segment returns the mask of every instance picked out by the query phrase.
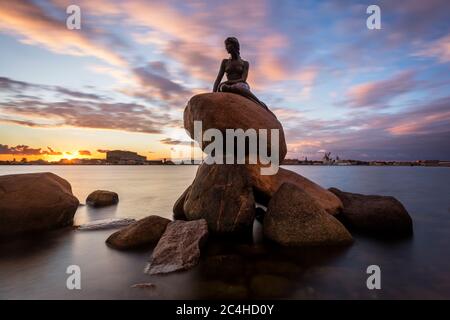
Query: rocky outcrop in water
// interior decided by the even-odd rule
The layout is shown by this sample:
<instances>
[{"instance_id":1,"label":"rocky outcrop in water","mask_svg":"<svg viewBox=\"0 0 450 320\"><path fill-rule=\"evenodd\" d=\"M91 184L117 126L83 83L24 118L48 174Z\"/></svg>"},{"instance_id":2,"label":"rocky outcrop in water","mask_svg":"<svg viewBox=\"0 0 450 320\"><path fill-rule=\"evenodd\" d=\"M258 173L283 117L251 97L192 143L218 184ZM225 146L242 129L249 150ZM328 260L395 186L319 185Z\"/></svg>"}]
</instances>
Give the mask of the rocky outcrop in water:
<instances>
[{"instance_id":1,"label":"rocky outcrop in water","mask_svg":"<svg viewBox=\"0 0 450 320\"><path fill-rule=\"evenodd\" d=\"M354 230L357 231L370 234L379 237L401 237L411 235L413 231L412 219L400 201L391 196L367 195L345 192L335 188L328 189L341 199L343 206L342 213L339 215L342 221Z\"/></svg>"},{"instance_id":2,"label":"rocky outcrop in water","mask_svg":"<svg viewBox=\"0 0 450 320\"><path fill-rule=\"evenodd\" d=\"M210 231L216 234L236 234L244 232L252 227L255 216L255 208L258 203L266 207L282 184L288 182L301 189L315 200L318 207L333 215L338 213L342 207L341 201L334 194L311 181L291 171L280 168L275 175L263 175L261 170L262 166L258 160L258 164L247 164L250 157L249 150L249 140L246 140L246 165L234 164L211 164L203 163L198 169L194 182L179 198L174 206L173 210L175 219L184 219L190 221L202 218L206 220ZM216 129L222 133L226 139L226 129L243 130L254 129L258 134L260 129L270 130L276 128L279 132L279 141L273 141L269 136L266 152L270 153L271 146L276 142L279 146L279 162L283 160L287 151L283 128L274 114L248 99L229 93L208 93L194 96L189 101L184 112L184 124L185 128L192 138L199 140L194 131L194 121L202 121L202 134L208 129ZM224 150L228 155L233 151L236 160L236 146L234 150ZM208 144L201 144L203 150ZM262 221L262 214L258 217ZM257 150L260 151L258 143Z\"/></svg>"},{"instance_id":3,"label":"rocky outcrop in water","mask_svg":"<svg viewBox=\"0 0 450 320\"><path fill-rule=\"evenodd\" d=\"M268 238L280 244L287 246L304 246L343 245L352 243L352 238L350 234L342 224L335 218L320 207L316 200L303 190L292 184L288 183L284 183L277 191L270 201L268 207L263 226L264 230L264 235Z\"/></svg>"},{"instance_id":4,"label":"rocky outcrop in water","mask_svg":"<svg viewBox=\"0 0 450 320\"><path fill-rule=\"evenodd\" d=\"M253 224L255 213L255 203L252 189L247 176L245 166L239 165L224 165L216 164L212 165L202 164L198 169L197 174L184 202L184 214L188 220L205 219L211 232L219 234L234 233L244 233L250 229Z\"/></svg>"},{"instance_id":5,"label":"rocky outcrop in water","mask_svg":"<svg viewBox=\"0 0 450 320\"><path fill-rule=\"evenodd\" d=\"M330 214L335 215L339 213L342 208L342 203L338 197L331 192L308 179L292 171L280 167L278 171L275 175L261 175L260 165L247 165L247 171L251 180L251 182L255 192L255 198L257 202L265 206L267 206L270 200L274 195L283 183L289 183L301 189L317 201L318 205Z\"/></svg>"},{"instance_id":6,"label":"rocky outcrop in water","mask_svg":"<svg viewBox=\"0 0 450 320\"><path fill-rule=\"evenodd\" d=\"M170 222L170 220L165 218L153 215L139 220L124 228L112 234L106 241L109 246L121 250L132 249L150 245L156 245Z\"/></svg>"},{"instance_id":7,"label":"rocky outcrop in water","mask_svg":"<svg viewBox=\"0 0 450 320\"><path fill-rule=\"evenodd\" d=\"M86 199L86 204L95 207L102 207L117 204L119 200L118 194L114 192L110 191L102 190L97 190L91 193L90 193Z\"/></svg>"},{"instance_id":8,"label":"rocky outcrop in water","mask_svg":"<svg viewBox=\"0 0 450 320\"><path fill-rule=\"evenodd\" d=\"M223 150L229 158L222 158L224 164L204 162L198 169L197 174L192 184L179 198L174 206L174 217L191 221L205 219L211 233L232 235L251 228L256 215L256 207L268 207L266 212L262 209L258 209L258 220L262 223L265 236L281 245L292 246L340 245L352 243L352 237L342 223L333 216L348 217L357 225L362 225L354 216L355 210L363 212L369 221L377 224L371 213L376 210L378 216L383 216L386 223L390 221L382 210L375 209L381 201L367 198L371 210L361 211L359 202L354 196L343 205L343 197L323 188L314 182L294 172L281 168L274 174L264 174L262 170L265 166L264 158L259 157L257 163L248 163L252 156L249 146L252 138L240 141L247 147L243 153L245 164L231 164L229 159L236 159L236 144L233 150ZM208 93L194 96L189 101L184 111L184 126L190 136L198 141L202 150L215 141L215 137L205 143L199 136L209 129L213 129L223 141L213 145L218 147L227 146L227 130L235 131L240 129L244 132L251 129L258 133L258 141L257 150L269 153L274 143L279 145L278 159L280 164L286 155L287 150L283 127L274 114L248 99L232 93ZM259 143L260 129L277 129L279 133L278 141L269 137L264 151ZM394 207L401 221L394 224L407 226L407 220L399 205L389 201L390 208ZM202 132L194 133L195 121L201 121ZM222 155L211 152L208 159L220 159Z\"/></svg>"},{"instance_id":9,"label":"rocky outcrop in water","mask_svg":"<svg viewBox=\"0 0 450 320\"><path fill-rule=\"evenodd\" d=\"M184 205L186 198L189 193L191 189L191 186L189 186L177 200L174 205L173 208L173 219L176 220L186 220L186 216L184 210Z\"/></svg>"},{"instance_id":10,"label":"rocky outcrop in water","mask_svg":"<svg viewBox=\"0 0 450 320\"><path fill-rule=\"evenodd\" d=\"M10 236L30 232L42 232L48 230L71 225L73 224L73 218L79 204L78 199L72 194L71 185L64 179L52 173L47 172L45 173L17 174L0 176L0 236Z\"/></svg>"}]
</instances>

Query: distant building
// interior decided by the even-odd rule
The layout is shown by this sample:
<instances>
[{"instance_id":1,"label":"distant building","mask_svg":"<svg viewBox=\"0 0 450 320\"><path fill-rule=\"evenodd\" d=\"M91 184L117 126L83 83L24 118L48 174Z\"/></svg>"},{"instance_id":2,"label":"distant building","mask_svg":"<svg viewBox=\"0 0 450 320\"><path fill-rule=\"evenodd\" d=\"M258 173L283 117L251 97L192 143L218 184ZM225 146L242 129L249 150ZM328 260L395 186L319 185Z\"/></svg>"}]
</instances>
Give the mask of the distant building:
<instances>
[{"instance_id":1,"label":"distant building","mask_svg":"<svg viewBox=\"0 0 450 320\"><path fill-rule=\"evenodd\" d=\"M334 161L331 157L331 152L325 152L323 157L322 159L322 163L326 165L329 165L334 163Z\"/></svg>"},{"instance_id":2,"label":"distant building","mask_svg":"<svg viewBox=\"0 0 450 320\"><path fill-rule=\"evenodd\" d=\"M163 160L148 160L146 163L150 165L162 165L164 164Z\"/></svg>"},{"instance_id":3,"label":"distant building","mask_svg":"<svg viewBox=\"0 0 450 320\"><path fill-rule=\"evenodd\" d=\"M144 164L146 161L146 157L144 156L139 155L135 152L118 150L113 150L115 151L108 151L106 154L106 159L108 163L117 164Z\"/></svg>"},{"instance_id":4,"label":"distant building","mask_svg":"<svg viewBox=\"0 0 450 320\"><path fill-rule=\"evenodd\" d=\"M299 164L299 160L297 159L284 159L281 164L284 165L297 165Z\"/></svg>"}]
</instances>

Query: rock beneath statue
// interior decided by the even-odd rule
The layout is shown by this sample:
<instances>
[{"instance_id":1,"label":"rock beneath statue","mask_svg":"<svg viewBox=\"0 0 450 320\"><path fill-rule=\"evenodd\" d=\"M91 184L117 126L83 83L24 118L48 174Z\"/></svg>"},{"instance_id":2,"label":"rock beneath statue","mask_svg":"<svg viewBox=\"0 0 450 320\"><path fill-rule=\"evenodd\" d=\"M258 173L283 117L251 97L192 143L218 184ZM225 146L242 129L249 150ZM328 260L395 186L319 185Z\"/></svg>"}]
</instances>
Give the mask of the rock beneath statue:
<instances>
[{"instance_id":1,"label":"rock beneath statue","mask_svg":"<svg viewBox=\"0 0 450 320\"><path fill-rule=\"evenodd\" d=\"M279 138L277 142L279 147L279 163L286 157L287 149L283 128L281 124L271 112L263 108L258 104L244 97L231 93L206 93L193 96L189 101L184 111L184 126L194 140L194 121L202 121L202 134L209 129L216 129L222 132L225 138L226 129L241 129L245 131L249 129L254 129L258 133L260 129L267 129L267 134L270 135L270 130L275 129L279 130ZM266 147L265 154L270 154L272 142L269 136ZM205 141L201 147L203 149L209 144Z\"/></svg>"},{"instance_id":2,"label":"rock beneath statue","mask_svg":"<svg viewBox=\"0 0 450 320\"><path fill-rule=\"evenodd\" d=\"M174 220L186 220L186 215L185 215L183 207L184 207L185 200L191 189L191 186L189 186L176 201L173 207L173 216Z\"/></svg>"},{"instance_id":3,"label":"rock beneath statue","mask_svg":"<svg viewBox=\"0 0 450 320\"><path fill-rule=\"evenodd\" d=\"M95 207L100 207L112 205L117 204L119 200L118 194L114 192L110 191L102 190L97 190L91 193L90 193L86 199L86 204Z\"/></svg>"},{"instance_id":4,"label":"rock beneath statue","mask_svg":"<svg viewBox=\"0 0 450 320\"><path fill-rule=\"evenodd\" d=\"M206 219L210 232L218 234L233 234L244 233L251 230L255 216L255 203L253 195L253 191L248 179L246 167L242 165L227 165L215 164L209 165L204 163L199 168L193 183L184 203L184 212L188 220Z\"/></svg>"},{"instance_id":5,"label":"rock beneath statue","mask_svg":"<svg viewBox=\"0 0 450 320\"><path fill-rule=\"evenodd\" d=\"M136 220L131 218L112 218L110 219L104 219L96 220L77 226L78 231L79 230L85 231L98 230L111 229L124 227L136 222Z\"/></svg>"},{"instance_id":6,"label":"rock beneath statue","mask_svg":"<svg viewBox=\"0 0 450 320\"><path fill-rule=\"evenodd\" d=\"M29 232L41 232L61 227L68 226L73 224L73 218L79 204L78 199L72 194L71 185L64 179L52 173L48 172L44 173L17 174L0 176L0 236L9 236L21 234Z\"/></svg>"},{"instance_id":7,"label":"rock beneath statue","mask_svg":"<svg viewBox=\"0 0 450 320\"><path fill-rule=\"evenodd\" d=\"M288 183L283 183L270 201L268 207L263 226L264 235L268 238L284 246L313 246L346 245L352 243L352 237L346 229L336 218L329 214L319 205L315 199L306 192L295 185Z\"/></svg>"},{"instance_id":8,"label":"rock beneath statue","mask_svg":"<svg viewBox=\"0 0 450 320\"><path fill-rule=\"evenodd\" d=\"M400 201L391 196L370 195L366 195L344 192L336 188L330 188L329 190L339 197L343 203L343 208L342 212L339 216L343 223L347 225L354 230L380 237L401 237L411 235L413 231L412 219Z\"/></svg>"},{"instance_id":9,"label":"rock beneath statue","mask_svg":"<svg viewBox=\"0 0 450 320\"><path fill-rule=\"evenodd\" d=\"M169 223L165 231L154 250L150 262L147 266L145 272L149 274L162 274L189 269L198 264L200 256L200 250L206 241L208 236L208 226L204 219L192 221L185 221L177 220Z\"/></svg>"},{"instance_id":10,"label":"rock beneath statue","mask_svg":"<svg viewBox=\"0 0 450 320\"><path fill-rule=\"evenodd\" d=\"M139 220L112 234L105 242L111 247L121 250L133 249L151 245L156 245L164 232L168 224L171 220L158 216L152 215Z\"/></svg>"},{"instance_id":11,"label":"rock beneath statue","mask_svg":"<svg viewBox=\"0 0 450 320\"><path fill-rule=\"evenodd\" d=\"M337 196L310 180L292 171L283 168L279 168L278 173L274 175L261 175L260 169L260 165L247 165L248 173L253 187L255 191L255 201L265 206L267 206L270 200L274 195L283 183L290 183L301 189L317 201L320 207L321 207L330 214L334 215L340 212L342 208L342 202Z\"/></svg>"}]
</instances>

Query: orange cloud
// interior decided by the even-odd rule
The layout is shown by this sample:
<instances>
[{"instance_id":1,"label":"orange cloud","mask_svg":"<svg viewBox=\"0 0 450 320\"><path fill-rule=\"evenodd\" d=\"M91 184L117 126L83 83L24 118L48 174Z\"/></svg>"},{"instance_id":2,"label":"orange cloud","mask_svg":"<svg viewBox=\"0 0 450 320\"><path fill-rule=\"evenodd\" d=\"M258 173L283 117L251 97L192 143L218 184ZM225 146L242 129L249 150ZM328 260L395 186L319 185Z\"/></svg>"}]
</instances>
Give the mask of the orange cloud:
<instances>
[{"instance_id":1,"label":"orange cloud","mask_svg":"<svg viewBox=\"0 0 450 320\"><path fill-rule=\"evenodd\" d=\"M4 31L20 35L22 37L21 41L28 44L37 44L57 53L81 56L93 56L105 61L113 65L122 66L128 65L123 58L107 48L95 43L81 30L70 30L66 28L65 21L59 21L45 14L43 10L31 2L27 1L9 1L3 3L0 13L0 28Z\"/></svg>"},{"instance_id":2,"label":"orange cloud","mask_svg":"<svg viewBox=\"0 0 450 320\"><path fill-rule=\"evenodd\" d=\"M92 153L88 150L79 150L78 153L79 155L90 156L91 154Z\"/></svg>"}]
</instances>

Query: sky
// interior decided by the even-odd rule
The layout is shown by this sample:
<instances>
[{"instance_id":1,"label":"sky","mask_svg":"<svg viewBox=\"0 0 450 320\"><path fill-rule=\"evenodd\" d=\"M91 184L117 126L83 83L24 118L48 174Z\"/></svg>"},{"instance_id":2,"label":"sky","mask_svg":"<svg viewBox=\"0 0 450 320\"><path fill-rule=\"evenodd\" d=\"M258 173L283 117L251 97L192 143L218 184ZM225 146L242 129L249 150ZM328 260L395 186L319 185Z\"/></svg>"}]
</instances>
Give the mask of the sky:
<instances>
[{"instance_id":1,"label":"sky","mask_svg":"<svg viewBox=\"0 0 450 320\"><path fill-rule=\"evenodd\" d=\"M182 153L189 138L182 126L183 109L191 96L211 90L222 59L227 58L223 42L226 37L235 36L240 40L241 57L250 63L249 84L253 92L273 110L284 127L288 148L288 158L320 159L326 151L342 159L385 160L450 159L450 0L368 1L233 1L134 1L80 0L14 1L0 0L0 160L28 158L55 161L64 158L105 158L105 151L118 149L135 151L149 159L175 158ZM66 7L73 3L81 8L81 30L68 30ZM368 29L366 8L373 3L381 8L381 29Z\"/></svg>"}]
</instances>

